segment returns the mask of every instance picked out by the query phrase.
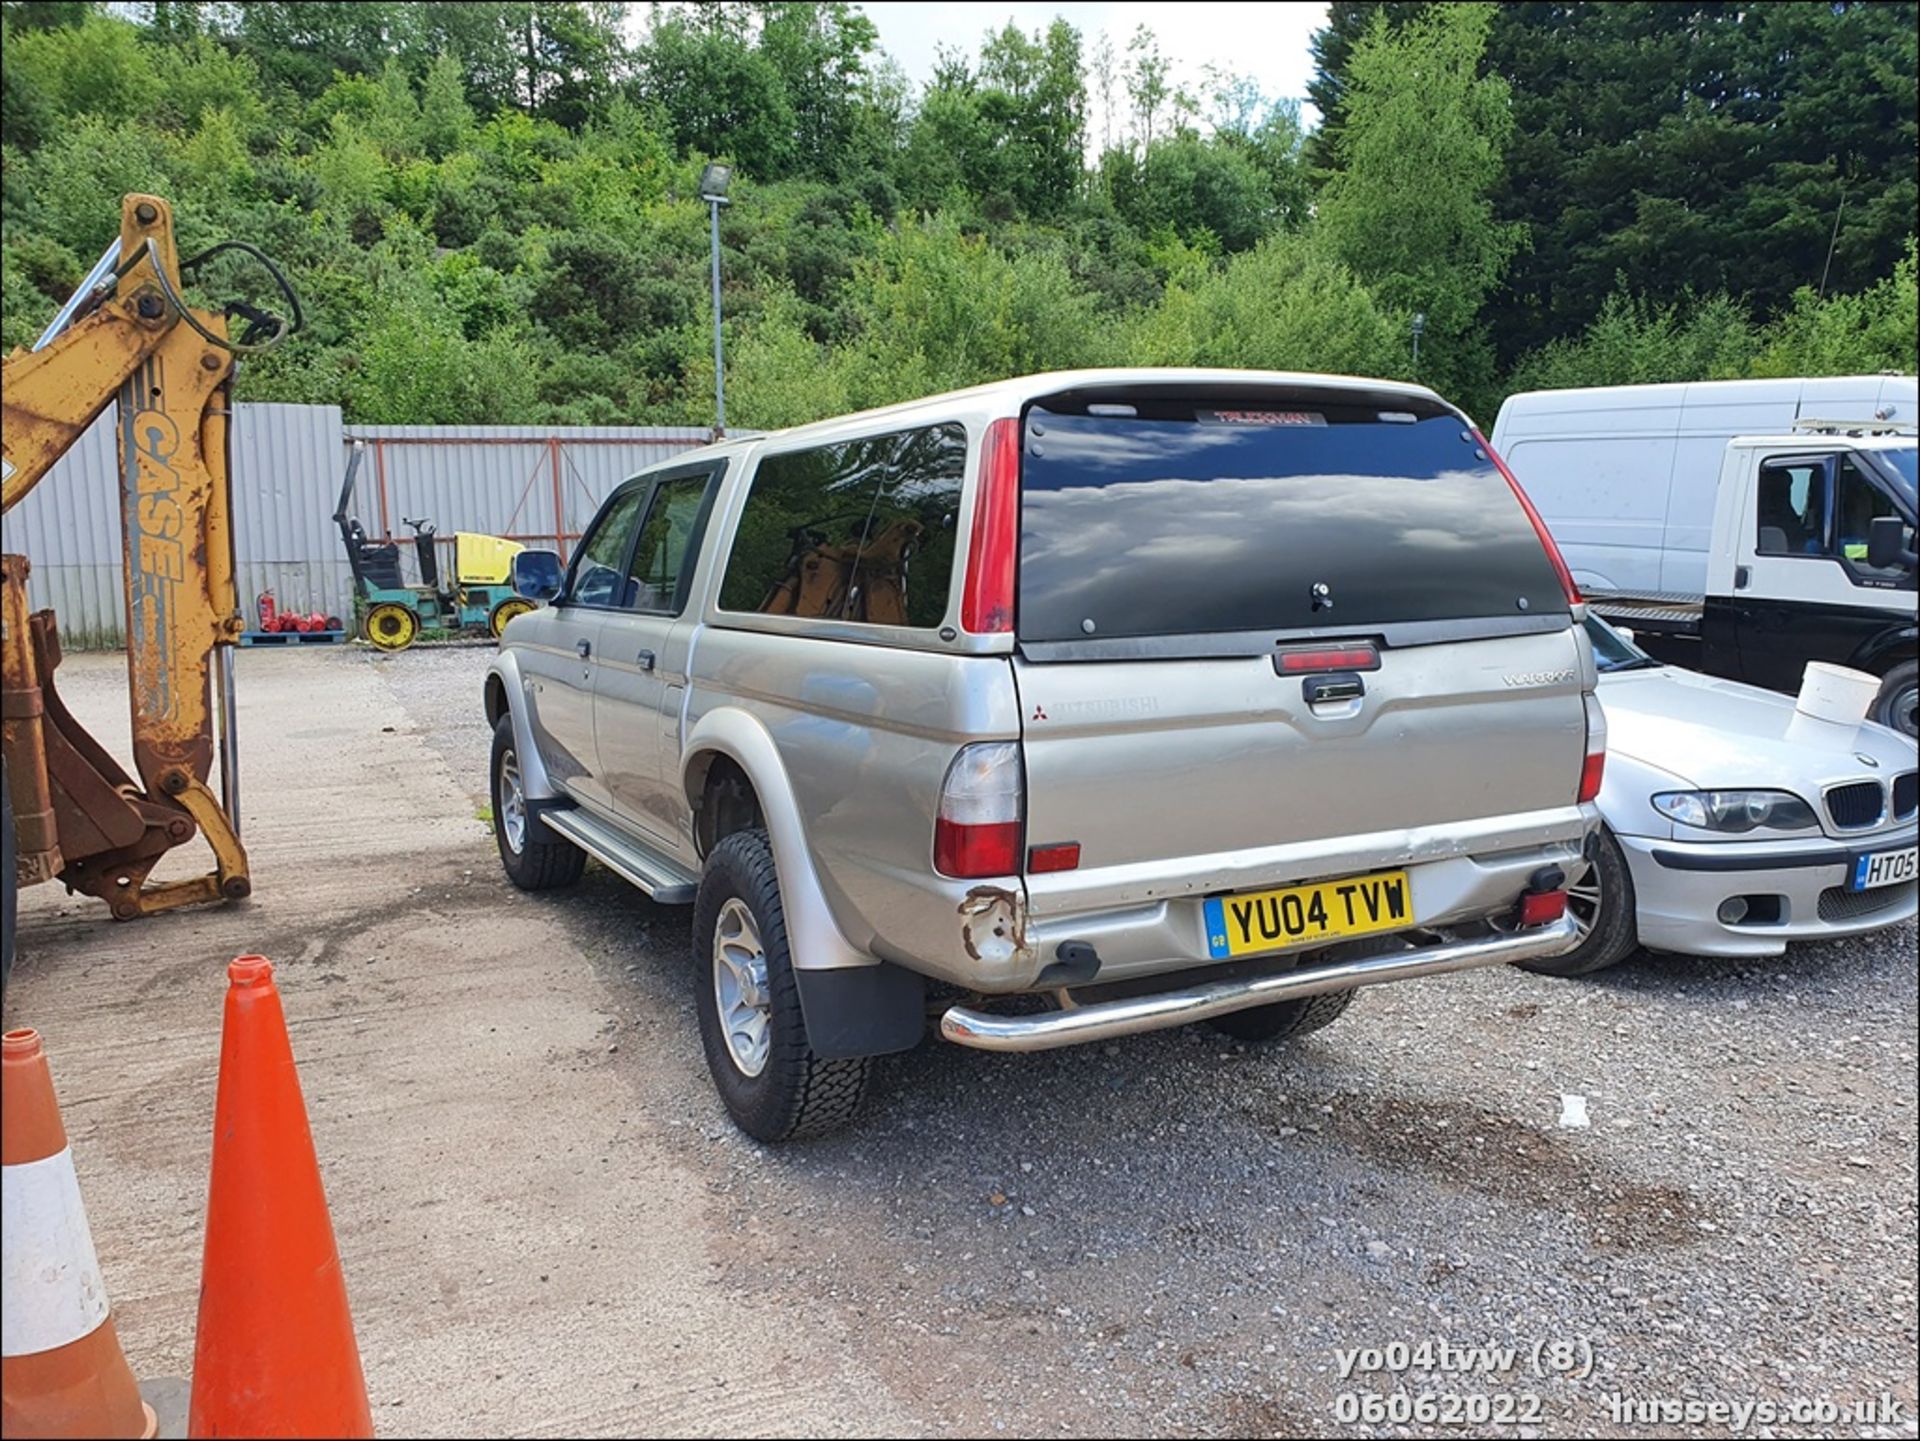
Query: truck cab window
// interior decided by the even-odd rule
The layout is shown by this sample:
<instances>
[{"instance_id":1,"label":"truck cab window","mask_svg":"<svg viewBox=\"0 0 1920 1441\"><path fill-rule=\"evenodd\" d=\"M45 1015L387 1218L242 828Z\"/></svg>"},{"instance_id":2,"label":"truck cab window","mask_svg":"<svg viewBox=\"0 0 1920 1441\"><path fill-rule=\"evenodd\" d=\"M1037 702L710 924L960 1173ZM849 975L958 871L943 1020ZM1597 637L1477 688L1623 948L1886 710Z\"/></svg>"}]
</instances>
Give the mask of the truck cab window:
<instances>
[{"instance_id":1,"label":"truck cab window","mask_svg":"<svg viewBox=\"0 0 1920 1441\"><path fill-rule=\"evenodd\" d=\"M1762 556L1823 556L1829 554L1827 520L1831 458L1794 458L1768 462L1761 468L1758 479L1756 552Z\"/></svg>"},{"instance_id":2,"label":"truck cab window","mask_svg":"<svg viewBox=\"0 0 1920 1441\"><path fill-rule=\"evenodd\" d=\"M1899 566L1875 568L1867 563L1871 524L1876 518L1890 516L1905 520L1891 497L1868 477L1852 456L1843 456L1840 461L1835 512L1835 551L1853 571L1864 577L1889 580L1901 578L1906 572ZM1914 549L1914 528L1908 523L1904 527L1906 549Z\"/></svg>"}]
</instances>

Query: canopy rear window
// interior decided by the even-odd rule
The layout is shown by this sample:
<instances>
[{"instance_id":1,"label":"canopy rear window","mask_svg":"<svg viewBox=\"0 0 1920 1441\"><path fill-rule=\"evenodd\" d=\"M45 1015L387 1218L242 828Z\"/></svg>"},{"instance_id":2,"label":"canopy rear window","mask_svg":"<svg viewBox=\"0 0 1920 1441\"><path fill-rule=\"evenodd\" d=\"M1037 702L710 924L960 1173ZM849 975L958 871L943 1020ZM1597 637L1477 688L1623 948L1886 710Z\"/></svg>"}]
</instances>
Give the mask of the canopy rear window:
<instances>
[{"instance_id":1,"label":"canopy rear window","mask_svg":"<svg viewBox=\"0 0 1920 1441\"><path fill-rule=\"evenodd\" d=\"M1508 485L1459 417L1430 402L1344 404L1325 394L1295 399L1077 404L1070 410L1032 407L1024 427L1018 629L1022 641L1051 642L1249 632L1369 628L1393 624L1567 614L1566 597L1531 523Z\"/></svg>"}]
</instances>

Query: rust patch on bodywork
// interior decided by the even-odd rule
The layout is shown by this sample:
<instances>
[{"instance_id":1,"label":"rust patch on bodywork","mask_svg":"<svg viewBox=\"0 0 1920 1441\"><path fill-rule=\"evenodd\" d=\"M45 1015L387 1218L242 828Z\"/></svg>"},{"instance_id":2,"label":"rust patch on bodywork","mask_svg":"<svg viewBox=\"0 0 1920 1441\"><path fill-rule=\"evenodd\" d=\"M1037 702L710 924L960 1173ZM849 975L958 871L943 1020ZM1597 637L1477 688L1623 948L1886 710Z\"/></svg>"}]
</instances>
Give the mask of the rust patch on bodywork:
<instances>
[{"instance_id":1,"label":"rust patch on bodywork","mask_svg":"<svg viewBox=\"0 0 1920 1441\"><path fill-rule=\"evenodd\" d=\"M1015 892L1001 887L979 886L969 891L957 908L962 921L962 944L969 958L986 964L1005 964L1028 948L1025 932L1025 910L1021 897Z\"/></svg>"}]
</instances>

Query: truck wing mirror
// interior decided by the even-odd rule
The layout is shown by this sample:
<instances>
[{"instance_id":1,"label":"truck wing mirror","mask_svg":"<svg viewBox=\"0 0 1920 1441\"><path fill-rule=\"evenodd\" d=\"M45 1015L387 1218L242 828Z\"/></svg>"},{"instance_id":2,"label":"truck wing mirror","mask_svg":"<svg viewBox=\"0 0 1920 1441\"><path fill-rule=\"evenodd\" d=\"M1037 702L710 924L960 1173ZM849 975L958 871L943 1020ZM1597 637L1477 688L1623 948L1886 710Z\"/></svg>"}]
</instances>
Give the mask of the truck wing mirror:
<instances>
[{"instance_id":1,"label":"truck wing mirror","mask_svg":"<svg viewBox=\"0 0 1920 1441\"><path fill-rule=\"evenodd\" d=\"M1866 563L1877 570L1901 567L1912 569L1915 563L1915 553L1905 545L1905 522L1897 516L1880 516L1870 520Z\"/></svg>"}]
</instances>

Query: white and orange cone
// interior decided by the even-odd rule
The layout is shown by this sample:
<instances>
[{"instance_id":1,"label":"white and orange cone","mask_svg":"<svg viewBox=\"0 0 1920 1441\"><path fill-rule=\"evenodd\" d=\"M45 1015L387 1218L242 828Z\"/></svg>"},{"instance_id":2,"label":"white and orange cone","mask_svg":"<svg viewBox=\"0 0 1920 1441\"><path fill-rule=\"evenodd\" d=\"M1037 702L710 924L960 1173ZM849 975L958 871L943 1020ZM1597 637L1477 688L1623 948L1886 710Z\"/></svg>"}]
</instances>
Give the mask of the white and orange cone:
<instances>
[{"instance_id":1,"label":"white and orange cone","mask_svg":"<svg viewBox=\"0 0 1920 1441\"><path fill-rule=\"evenodd\" d=\"M17 1030L0 1037L0 1196L4 1200L0 1243L0 1432L8 1438L152 1438L158 1429L154 1411L143 1402L118 1340L41 1039L35 1030Z\"/></svg>"}]
</instances>

